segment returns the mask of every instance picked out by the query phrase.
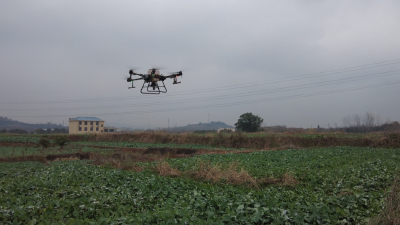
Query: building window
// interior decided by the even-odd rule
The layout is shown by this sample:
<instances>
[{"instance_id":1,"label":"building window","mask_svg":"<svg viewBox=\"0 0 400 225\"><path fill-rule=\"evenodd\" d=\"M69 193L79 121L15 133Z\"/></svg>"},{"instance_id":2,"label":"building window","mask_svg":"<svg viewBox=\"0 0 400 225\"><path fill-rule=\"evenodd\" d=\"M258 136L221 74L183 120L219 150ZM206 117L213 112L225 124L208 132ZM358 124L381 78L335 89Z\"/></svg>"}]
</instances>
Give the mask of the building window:
<instances>
[{"instance_id":1,"label":"building window","mask_svg":"<svg viewBox=\"0 0 400 225\"><path fill-rule=\"evenodd\" d=\"M99 131L99 129L100 128L96 127L96 131Z\"/></svg>"},{"instance_id":2,"label":"building window","mask_svg":"<svg viewBox=\"0 0 400 225\"><path fill-rule=\"evenodd\" d=\"M93 122L90 122L90 125L93 125Z\"/></svg>"},{"instance_id":3,"label":"building window","mask_svg":"<svg viewBox=\"0 0 400 225\"><path fill-rule=\"evenodd\" d=\"M90 131L93 131L93 127L92 128L91 126Z\"/></svg>"},{"instance_id":4,"label":"building window","mask_svg":"<svg viewBox=\"0 0 400 225\"><path fill-rule=\"evenodd\" d=\"M103 130L100 131L103 132Z\"/></svg>"},{"instance_id":5,"label":"building window","mask_svg":"<svg viewBox=\"0 0 400 225\"><path fill-rule=\"evenodd\" d=\"M114 129L109 129L109 132L114 132Z\"/></svg>"},{"instance_id":6,"label":"building window","mask_svg":"<svg viewBox=\"0 0 400 225\"><path fill-rule=\"evenodd\" d=\"M83 128L79 127L79 131L83 130L81 129Z\"/></svg>"},{"instance_id":7,"label":"building window","mask_svg":"<svg viewBox=\"0 0 400 225\"><path fill-rule=\"evenodd\" d=\"M99 122L96 122L96 125L99 125Z\"/></svg>"},{"instance_id":8,"label":"building window","mask_svg":"<svg viewBox=\"0 0 400 225\"><path fill-rule=\"evenodd\" d=\"M85 126L84 131L87 131L87 127L86 128Z\"/></svg>"},{"instance_id":9,"label":"building window","mask_svg":"<svg viewBox=\"0 0 400 225\"><path fill-rule=\"evenodd\" d=\"M79 121L79 125L82 125L82 121Z\"/></svg>"},{"instance_id":10,"label":"building window","mask_svg":"<svg viewBox=\"0 0 400 225\"><path fill-rule=\"evenodd\" d=\"M86 122L85 120L84 125L87 125L87 121Z\"/></svg>"},{"instance_id":11,"label":"building window","mask_svg":"<svg viewBox=\"0 0 400 225\"><path fill-rule=\"evenodd\" d=\"M101 124L101 127L103 127L103 124Z\"/></svg>"},{"instance_id":12,"label":"building window","mask_svg":"<svg viewBox=\"0 0 400 225\"><path fill-rule=\"evenodd\" d=\"M104 132L108 132L108 129L104 129Z\"/></svg>"}]
</instances>

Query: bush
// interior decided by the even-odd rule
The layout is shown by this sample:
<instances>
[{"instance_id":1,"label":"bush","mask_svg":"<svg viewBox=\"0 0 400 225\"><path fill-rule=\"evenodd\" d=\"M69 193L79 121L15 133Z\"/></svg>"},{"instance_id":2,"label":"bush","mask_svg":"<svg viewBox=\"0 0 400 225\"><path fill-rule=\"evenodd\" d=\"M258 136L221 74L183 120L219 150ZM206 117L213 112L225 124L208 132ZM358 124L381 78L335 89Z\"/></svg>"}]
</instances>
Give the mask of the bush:
<instances>
[{"instance_id":1,"label":"bush","mask_svg":"<svg viewBox=\"0 0 400 225\"><path fill-rule=\"evenodd\" d=\"M219 133L233 133L235 132L230 129L223 129L222 131L221 129Z\"/></svg>"},{"instance_id":2,"label":"bush","mask_svg":"<svg viewBox=\"0 0 400 225\"><path fill-rule=\"evenodd\" d=\"M60 148L61 148L70 141L67 137L63 136L58 136L54 138L54 143L60 146Z\"/></svg>"},{"instance_id":3,"label":"bush","mask_svg":"<svg viewBox=\"0 0 400 225\"><path fill-rule=\"evenodd\" d=\"M39 144L42 145L43 148L45 148L49 147L50 143L50 141L48 139L42 138L39 140Z\"/></svg>"}]
</instances>

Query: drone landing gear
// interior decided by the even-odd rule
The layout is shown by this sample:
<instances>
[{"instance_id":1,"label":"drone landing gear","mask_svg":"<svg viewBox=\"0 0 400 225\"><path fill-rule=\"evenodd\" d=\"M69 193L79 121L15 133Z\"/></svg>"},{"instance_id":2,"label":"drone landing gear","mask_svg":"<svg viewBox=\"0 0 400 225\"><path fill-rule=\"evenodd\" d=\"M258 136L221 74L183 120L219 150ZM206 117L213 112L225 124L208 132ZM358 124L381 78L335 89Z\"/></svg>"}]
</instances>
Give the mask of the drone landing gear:
<instances>
[{"instance_id":1,"label":"drone landing gear","mask_svg":"<svg viewBox=\"0 0 400 225\"><path fill-rule=\"evenodd\" d=\"M141 93L144 94L154 94L167 93L167 90L165 86L164 81L161 81L163 85L158 85L158 82L148 82L144 82L141 89ZM147 87L145 89L145 84L147 83ZM160 89L161 86L161 91ZM145 91L142 90L144 89Z\"/></svg>"},{"instance_id":2,"label":"drone landing gear","mask_svg":"<svg viewBox=\"0 0 400 225\"><path fill-rule=\"evenodd\" d=\"M174 78L173 84L179 84L182 83L177 81L177 76L175 77Z\"/></svg>"},{"instance_id":3,"label":"drone landing gear","mask_svg":"<svg viewBox=\"0 0 400 225\"><path fill-rule=\"evenodd\" d=\"M133 85L134 85L132 80L131 84L132 82L132 87L128 87L128 89L135 88Z\"/></svg>"}]
</instances>

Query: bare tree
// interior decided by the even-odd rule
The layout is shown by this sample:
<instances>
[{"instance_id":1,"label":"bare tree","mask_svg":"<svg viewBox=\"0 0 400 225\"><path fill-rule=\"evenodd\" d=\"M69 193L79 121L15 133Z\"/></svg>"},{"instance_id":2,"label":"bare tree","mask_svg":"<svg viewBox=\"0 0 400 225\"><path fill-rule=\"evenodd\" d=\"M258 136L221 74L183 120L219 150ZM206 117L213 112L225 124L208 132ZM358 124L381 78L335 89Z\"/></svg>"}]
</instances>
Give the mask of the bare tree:
<instances>
[{"instance_id":1,"label":"bare tree","mask_svg":"<svg viewBox=\"0 0 400 225\"><path fill-rule=\"evenodd\" d=\"M379 115L375 115L369 112L365 113L367 114L361 116L357 114L352 115L354 116L349 116L345 117L342 119L344 127L348 128L347 130L350 132L366 132L374 130L375 127L380 125L379 119Z\"/></svg>"},{"instance_id":2,"label":"bare tree","mask_svg":"<svg viewBox=\"0 0 400 225\"><path fill-rule=\"evenodd\" d=\"M380 115L378 114L377 113L376 118L375 126L381 126L382 124L380 121Z\"/></svg>"},{"instance_id":3,"label":"bare tree","mask_svg":"<svg viewBox=\"0 0 400 225\"><path fill-rule=\"evenodd\" d=\"M363 118L363 126L367 127L365 128L370 128L375 126L375 117L372 113L368 112L367 112Z\"/></svg>"},{"instance_id":4,"label":"bare tree","mask_svg":"<svg viewBox=\"0 0 400 225\"><path fill-rule=\"evenodd\" d=\"M350 127L351 126L351 122L352 120L350 116L346 116L348 117L345 117L342 119L343 127Z\"/></svg>"},{"instance_id":5,"label":"bare tree","mask_svg":"<svg viewBox=\"0 0 400 225\"><path fill-rule=\"evenodd\" d=\"M357 127L361 127L361 117L357 114L356 113L353 117L353 123L354 125L352 126Z\"/></svg>"}]
</instances>

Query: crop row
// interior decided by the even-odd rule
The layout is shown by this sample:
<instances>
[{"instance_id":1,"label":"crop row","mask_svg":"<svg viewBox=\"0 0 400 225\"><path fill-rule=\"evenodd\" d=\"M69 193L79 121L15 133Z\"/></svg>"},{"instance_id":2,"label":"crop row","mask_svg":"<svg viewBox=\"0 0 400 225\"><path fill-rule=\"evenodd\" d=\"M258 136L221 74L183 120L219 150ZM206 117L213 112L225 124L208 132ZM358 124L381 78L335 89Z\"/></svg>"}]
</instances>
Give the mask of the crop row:
<instances>
[{"instance_id":1,"label":"crop row","mask_svg":"<svg viewBox=\"0 0 400 225\"><path fill-rule=\"evenodd\" d=\"M101 149L84 146L79 148L75 146L68 146L61 149L59 147L55 147L43 149L44 148L26 147L8 147L0 146L0 158L3 157L15 157L20 156L41 155L49 155L66 154L80 152L92 152L107 151L107 149Z\"/></svg>"},{"instance_id":2,"label":"crop row","mask_svg":"<svg viewBox=\"0 0 400 225\"><path fill-rule=\"evenodd\" d=\"M33 143L38 144L41 137L36 136L32 136L14 135L0 135L0 142L20 143Z\"/></svg>"}]
</instances>

